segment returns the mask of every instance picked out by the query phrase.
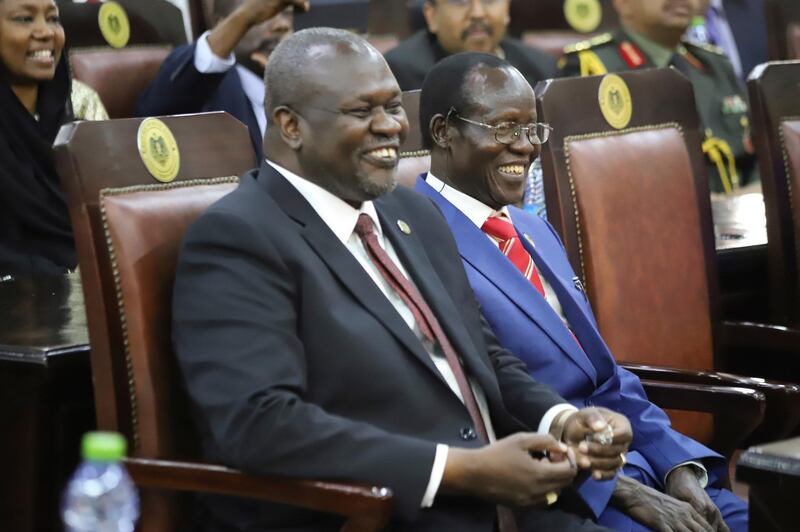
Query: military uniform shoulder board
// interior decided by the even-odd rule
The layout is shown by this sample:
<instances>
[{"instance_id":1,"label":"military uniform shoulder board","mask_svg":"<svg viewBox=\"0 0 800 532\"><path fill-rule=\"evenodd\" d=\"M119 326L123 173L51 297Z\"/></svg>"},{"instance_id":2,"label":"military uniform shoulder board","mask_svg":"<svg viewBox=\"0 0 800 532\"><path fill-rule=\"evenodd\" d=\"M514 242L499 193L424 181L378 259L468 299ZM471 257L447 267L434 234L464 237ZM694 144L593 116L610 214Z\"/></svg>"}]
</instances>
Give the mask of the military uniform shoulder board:
<instances>
[{"instance_id":1,"label":"military uniform shoulder board","mask_svg":"<svg viewBox=\"0 0 800 532\"><path fill-rule=\"evenodd\" d=\"M682 45L678 47L678 52L684 60L690 64L694 68L702 72L705 72L705 67L702 61L697 57L688 49Z\"/></svg>"},{"instance_id":2,"label":"military uniform shoulder board","mask_svg":"<svg viewBox=\"0 0 800 532\"><path fill-rule=\"evenodd\" d=\"M699 48L705 51L718 55L726 55L723 49L714 45L710 44L697 42L689 40L683 40L682 43L691 47Z\"/></svg>"},{"instance_id":3,"label":"military uniform shoulder board","mask_svg":"<svg viewBox=\"0 0 800 532\"><path fill-rule=\"evenodd\" d=\"M612 41L613 37L611 33L602 33L590 39L571 44L564 47L564 54L579 52Z\"/></svg>"}]
</instances>

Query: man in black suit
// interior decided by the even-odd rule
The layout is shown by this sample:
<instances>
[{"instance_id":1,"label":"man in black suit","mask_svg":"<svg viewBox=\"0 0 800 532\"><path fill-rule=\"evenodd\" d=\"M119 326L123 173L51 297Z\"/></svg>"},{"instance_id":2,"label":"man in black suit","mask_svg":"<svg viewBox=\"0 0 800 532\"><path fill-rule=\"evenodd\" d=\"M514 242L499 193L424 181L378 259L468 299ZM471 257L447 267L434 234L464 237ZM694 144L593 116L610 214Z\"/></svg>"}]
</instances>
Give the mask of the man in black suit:
<instances>
[{"instance_id":1,"label":"man in black suit","mask_svg":"<svg viewBox=\"0 0 800 532\"><path fill-rule=\"evenodd\" d=\"M308 10L308 0L213 0L214 28L200 36L195 43L176 48L165 60L155 78L140 98L134 112L135 116L150 116L217 111L226 111L244 123L248 128L259 161L262 157L262 143L266 125L264 110L264 88L262 79L269 55L279 41L292 32L292 9Z\"/></svg>"},{"instance_id":2,"label":"man in black suit","mask_svg":"<svg viewBox=\"0 0 800 532\"><path fill-rule=\"evenodd\" d=\"M425 0L422 8L428 29L419 31L386 54L386 58L402 90L412 90L421 88L425 75L438 61L451 54L468 51L495 54L506 60L518 69L533 87L537 81L554 77L556 73L555 59L543 52L527 46L515 39L505 36L509 20L509 0Z\"/></svg>"},{"instance_id":3,"label":"man in black suit","mask_svg":"<svg viewBox=\"0 0 800 532\"><path fill-rule=\"evenodd\" d=\"M499 347L481 316L446 223L431 201L409 190L394 190L399 146L409 128L398 86L380 53L358 37L345 31L317 28L296 33L277 47L267 68L269 124L264 147L270 158L243 178L239 188L210 208L189 230L179 259L174 295L173 339L182 372L198 420L206 459L234 466L251 473L341 480L386 486L393 490L394 530L492 531L496 515L502 531L515 516L497 503L517 506L517 519L523 530L597 530L597 526L564 510L556 500L582 467L598 479L611 478L621 466L632 437L627 418L601 408L577 410L545 386L532 381L521 362ZM329 516L255 502L216 499L206 502L201 527L213 530L329 530L341 524Z\"/></svg>"}]
</instances>

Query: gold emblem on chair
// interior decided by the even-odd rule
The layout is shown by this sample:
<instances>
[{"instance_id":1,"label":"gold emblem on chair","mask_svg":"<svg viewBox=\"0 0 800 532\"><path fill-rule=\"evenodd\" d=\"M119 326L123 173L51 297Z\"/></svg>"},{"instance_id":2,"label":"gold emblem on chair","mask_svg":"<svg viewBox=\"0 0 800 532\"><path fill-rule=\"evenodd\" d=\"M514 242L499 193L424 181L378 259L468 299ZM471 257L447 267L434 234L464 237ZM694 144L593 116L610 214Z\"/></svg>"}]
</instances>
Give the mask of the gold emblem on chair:
<instances>
[{"instance_id":1,"label":"gold emblem on chair","mask_svg":"<svg viewBox=\"0 0 800 532\"><path fill-rule=\"evenodd\" d=\"M569 25L575 30L581 33L589 33L595 31L600 25L602 18L602 9L599 0L565 0L563 7L565 18Z\"/></svg>"},{"instance_id":2,"label":"gold emblem on chair","mask_svg":"<svg viewBox=\"0 0 800 532\"><path fill-rule=\"evenodd\" d=\"M102 4L98 13L98 21L99 27L103 36L110 46L114 48L122 48L127 45L130 37L130 26L128 17L123 7L116 2L109 1Z\"/></svg>"},{"instance_id":3,"label":"gold emblem on chair","mask_svg":"<svg viewBox=\"0 0 800 532\"><path fill-rule=\"evenodd\" d=\"M166 183L173 181L179 172L180 166L180 153L174 136L164 122L155 118L148 118L141 122L137 135L138 150L143 163L149 172L156 180Z\"/></svg>"},{"instance_id":4,"label":"gold emblem on chair","mask_svg":"<svg viewBox=\"0 0 800 532\"><path fill-rule=\"evenodd\" d=\"M605 76L602 80L599 87L598 96L599 105L603 116L610 126L616 129L623 129L629 124L632 114L632 99L626 83L620 76L613 74Z\"/></svg>"}]
</instances>

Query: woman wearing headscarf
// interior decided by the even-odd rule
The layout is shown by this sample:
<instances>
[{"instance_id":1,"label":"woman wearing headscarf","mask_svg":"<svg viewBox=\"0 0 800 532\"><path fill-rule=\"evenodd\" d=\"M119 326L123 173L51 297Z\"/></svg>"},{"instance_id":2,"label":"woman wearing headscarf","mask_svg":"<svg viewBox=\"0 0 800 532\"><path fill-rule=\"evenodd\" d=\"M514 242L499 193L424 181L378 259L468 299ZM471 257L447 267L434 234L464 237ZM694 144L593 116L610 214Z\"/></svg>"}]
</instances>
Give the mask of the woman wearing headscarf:
<instances>
[{"instance_id":1,"label":"woman wearing headscarf","mask_svg":"<svg viewBox=\"0 0 800 532\"><path fill-rule=\"evenodd\" d=\"M71 85L66 56L64 52L65 37L55 0L0 0L0 273L34 273L57 274L76 268L77 260L66 203L54 162L52 144L61 125L73 119L70 101Z\"/></svg>"}]
</instances>

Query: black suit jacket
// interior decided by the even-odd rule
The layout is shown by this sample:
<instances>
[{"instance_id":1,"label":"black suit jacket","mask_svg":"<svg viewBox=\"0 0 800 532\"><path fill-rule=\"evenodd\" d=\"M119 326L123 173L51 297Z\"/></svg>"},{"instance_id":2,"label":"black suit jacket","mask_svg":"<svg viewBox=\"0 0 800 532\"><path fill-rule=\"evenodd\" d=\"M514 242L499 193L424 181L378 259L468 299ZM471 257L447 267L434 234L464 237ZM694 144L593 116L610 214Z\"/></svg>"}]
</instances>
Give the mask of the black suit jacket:
<instances>
[{"instance_id":1,"label":"black suit jacket","mask_svg":"<svg viewBox=\"0 0 800 532\"><path fill-rule=\"evenodd\" d=\"M430 33L426 30L420 30L384 55L402 90L411 90L420 89L427 73L436 63L448 55L446 51L439 45L435 35ZM501 41L500 46L504 52L506 60L519 70L533 87L538 81L555 77L557 71L555 59L546 53L527 46L518 40L506 37Z\"/></svg>"},{"instance_id":2,"label":"black suit jacket","mask_svg":"<svg viewBox=\"0 0 800 532\"><path fill-rule=\"evenodd\" d=\"M465 447L479 447L478 439L462 439L463 428L472 426L468 412L441 377L421 343L358 262L299 193L284 177L265 164L260 171L244 175L239 188L211 207L189 229L179 260L174 294L173 339L183 376L200 424L206 458L254 473L352 481L387 486L394 490L395 529L491 531L494 507L476 500L439 495L432 509L420 510L420 503L430 478L436 443ZM431 201L409 190L399 189L374 201L383 230L461 357L469 375L484 389L498 437L537 426L546 409L564 401L550 389L531 380L523 363L499 347L481 316L447 225ZM319 515L259 503L226 500L213 502L207 522L224 522L239 530L298 527L319 531L328 522ZM411 226L410 235L399 231L399 219Z\"/></svg>"},{"instance_id":3,"label":"black suit jacket","mask_svg":"<svg viewBox=\"0 0 800 532\"><path fill-rule=\"evenodd\" d=\"M255 164L262 160L262 136L251 104L245 93L237 70L232 68L223 73L207 74L199 72L194 65L196 43L179 47L172 51L163 63L157 75L140 98L134 111L135 116L156 116L217 111L225 111L232 115L247 126L257 157Z\"/></svg>"}]
</instances>

